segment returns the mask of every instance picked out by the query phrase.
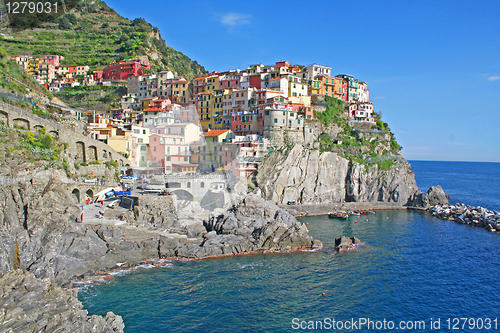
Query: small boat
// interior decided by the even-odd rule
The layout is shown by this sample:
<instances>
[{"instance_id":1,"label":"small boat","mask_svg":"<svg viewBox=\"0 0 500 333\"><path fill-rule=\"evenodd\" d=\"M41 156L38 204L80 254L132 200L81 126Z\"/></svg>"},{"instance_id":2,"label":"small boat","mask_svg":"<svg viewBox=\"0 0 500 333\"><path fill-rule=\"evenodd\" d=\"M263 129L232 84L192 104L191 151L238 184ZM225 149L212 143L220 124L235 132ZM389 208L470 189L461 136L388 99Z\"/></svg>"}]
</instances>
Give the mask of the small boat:
<instances>
[{"instance_id":1,"label":"small boat","mask_svg":"<svg viewBox=\"0 0 500 333\"><path fill-rule=\"evenodd\" d=\"M376 211L367 211L367 213L372 214L376 214Z\"/></svg>"},{"instance_id":2,"label":"small boat","mask_svg":"<svg viewBox=\"0 0 500 333\"><path fill-rule=\"evenodd\" d=\"M333 212L328 214L329 218L347 219L348 219L349 215L348 213L344 212Z\"/></svg>"},{"instance_id":3,"label":"small boat","mask_svg":"<svg viewBox=\"0 0 500 333\"><path fill-rule=\"evenodd\" d=\"M350 215L360 215L360 212L358 211L351 211L347 213Z\"/></svg>"}]
</instances>

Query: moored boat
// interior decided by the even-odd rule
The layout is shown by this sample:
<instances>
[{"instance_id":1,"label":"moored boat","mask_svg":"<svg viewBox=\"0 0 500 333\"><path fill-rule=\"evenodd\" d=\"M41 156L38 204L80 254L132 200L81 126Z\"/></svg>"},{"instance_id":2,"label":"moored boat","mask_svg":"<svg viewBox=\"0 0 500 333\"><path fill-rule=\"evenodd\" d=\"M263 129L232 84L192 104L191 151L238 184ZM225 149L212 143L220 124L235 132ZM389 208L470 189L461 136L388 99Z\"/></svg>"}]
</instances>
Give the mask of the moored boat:
<instances>
[{"instance_id":1,"label":"moored boat","mask_svg":"<svg viewBox=\"0 0 500 333\"><path fill-rule=\"evenodd\" d=\"M360 215L360 212L358 211L349 211L348 214L351 215Z\"/></svg>"},{"instance_id":2,"label":"moored boat","mask_svg":"<svg viewBox=\"0 0 500 333\"><path fill-rule=\"evenodd\" d=\"M328 214L329 218L347 219L348 219L349 215L348 213L344 212L333 212Z\"/></svg>"}]
</instances>

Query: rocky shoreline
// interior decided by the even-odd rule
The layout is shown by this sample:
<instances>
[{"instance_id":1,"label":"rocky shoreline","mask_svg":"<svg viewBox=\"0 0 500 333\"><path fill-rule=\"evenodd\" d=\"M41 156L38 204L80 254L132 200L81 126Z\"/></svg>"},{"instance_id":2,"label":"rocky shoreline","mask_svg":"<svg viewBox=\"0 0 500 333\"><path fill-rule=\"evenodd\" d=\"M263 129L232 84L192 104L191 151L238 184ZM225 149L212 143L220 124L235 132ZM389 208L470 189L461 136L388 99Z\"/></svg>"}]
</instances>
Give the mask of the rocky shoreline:
<instances>
[{"instance_id":1,"label":"rocky shoreline","mask_svg":"<svg viewBox=\"0 0 500 333\"><path fill-rule=\"evenodd\" d=\"M0 237L2 241L0 248L0 272L6 276L12 272L31 274L29 278L51 284L53 288L66 287L61 292L62 297L69 299L76 295L73 284L110 279L116 271L131 270L141 265L160 266L173 259L189 260L259 253L277 253L321 249L322 243L309 236L307 227L293 216L309 214L325 213L324 207L330 207L326 212L336 209L406 209L401 203L373 202L353 202L336 205L279 206L254 194L242 193L235 195L232 206L207 212L194 203L177 212L169 197L153 197L142 205L124 213L127 222L121 225L94 223L85 224L76 223L81 209L70 201L71 195L65 186L54 178L42 186L26 182L4 187L0 194ZM84 322L96 321L94 332L111 332L107 323L108 317L116 321L112 331L122 332L121 318L110 313L106 318L84 316L78 313ZM0 323L9 329L25 324L24 319L32 315L23 315L29 308L19 310L16 302L12 301L10 310L17 311L16 319L4 316ZM16 293L20 286L12 283L10 287L4 287L4 294ZM79 328L83 323L77 321L66 323L68 327ZM426 194L419 197L419 202L432 202ZM75 297L73 307L82 309ZM40 297L41 288L35 295L25 297ZM50 316L49 312L38 317Z\"/></svg>"},{"instance_id":2,"label":"rocky shoreline","mask_svg":"<svg viewBox=\"0 0 500 333\"><path fill-rule=\"evenodd\" d=\"M110 312L104 317L94 315L88 317L88 312L82 309L82 304L77 298L77 289L64 290L57 286L48 279L38 279L33 274L19 269L8 271L0 279L0 332L69 332L73 331L82 332L123 332L124 324L121 317Z\"/></svg>"},{"instance_id":3,"label":"rocky shoreline","mask_svg":"<svg viewBox=\"0 0 500 333\"><path fill-rule=\"evenodd\" d=\"M433 215L443 220L454 221L458 223L470 225L470 226L481 227L491 232L500 232L500 213L497 211L493 211L479 206L475 207L460 203L454 204L456 205L442 204L435 205L427 209Z\"/></svg>"},{"instance_id":4,"label":"rocky shoreline","mask_svg":"<svg viewBox=\"0 0 500 333\"><path fill-rule=\"evenodd\" d=\"M285 211L274 204L252 194L239 198L231 207L203 213L193 207L184 210L178 215L173 214L161 199L129 212L127 225L86 224L76 223L81 209L70 201L71 196L64 185L53 179L42 187L26 182L4 187L0 194L0 240L0 272L7 280L0 281L4 295L14 295L5 308L0 324L7 331L25 327L28 317L33 323L53 315L49 312L31 312L32 308L23 305L22 299L44 299L43 290L64 286L68 288L57 293L66 301L73 297L70 306L81 310L81 305L76 298L76 290L71 289L70 281L83 281L98 276L105 279L110 275L98 273L118 269L133 268L153 258L160 260L170 258L196 259L243 254L284 252L319 249L323 244L309 236L307 227ZM93 332L123 332L121 318L110 313L106 318L95 316L89 317L79 312L77 321L68 321L64 324L68 331L81 328L84 322L93 322ZM48 286L30 291L25 295L17 293L28 280ZM63 304L57 299L48 299L47 307L57 309ZM108 316L117 322L111 331L107 322ZM47 326L37 325L31 331L46 331ZM16 284L8 282L13 277L9 274L19 274Z\"/></svg>"}]
</instances>

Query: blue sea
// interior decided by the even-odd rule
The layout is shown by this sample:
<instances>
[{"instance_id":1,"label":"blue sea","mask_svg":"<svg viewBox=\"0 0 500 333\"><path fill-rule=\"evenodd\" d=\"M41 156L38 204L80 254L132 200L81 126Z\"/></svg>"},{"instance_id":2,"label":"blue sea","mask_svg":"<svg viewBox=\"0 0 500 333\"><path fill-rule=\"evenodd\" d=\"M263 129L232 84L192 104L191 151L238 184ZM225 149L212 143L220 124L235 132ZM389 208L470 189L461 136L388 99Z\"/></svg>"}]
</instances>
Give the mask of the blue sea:
<instances>
[{"instance_id":1,"label":"blue sea","mask_svg":"<svg viewBox=\"0 0 500 333\"><path fill-rule=\"evenodd\" d=\"M350 217L348 221L334 220L324 217L308 217L299 219L308 225L311 235L324 243L324 248L316 252L299 252L284 254L252 255L193 261L173 261L165 268L141 269L116 277L111 282L89 286L80 290L79 297L90 314L105 315L109 310L123 317L127 332L290 332L323 330L353 332L392 332L396 331L421 332L451 331L480 332L500 330L500 289L497 284L500 273L500 235L448 221L442 221L425 212L413 211L379 211L377 215ZM411 161L419 187L425 192L431 185L442 185L451 202L463 202L500 211L500 163L476 163ZM342 235L355 236L363 242L357 249L340 253L334 251L334 239Z\"/></svg>"}]
</instances>

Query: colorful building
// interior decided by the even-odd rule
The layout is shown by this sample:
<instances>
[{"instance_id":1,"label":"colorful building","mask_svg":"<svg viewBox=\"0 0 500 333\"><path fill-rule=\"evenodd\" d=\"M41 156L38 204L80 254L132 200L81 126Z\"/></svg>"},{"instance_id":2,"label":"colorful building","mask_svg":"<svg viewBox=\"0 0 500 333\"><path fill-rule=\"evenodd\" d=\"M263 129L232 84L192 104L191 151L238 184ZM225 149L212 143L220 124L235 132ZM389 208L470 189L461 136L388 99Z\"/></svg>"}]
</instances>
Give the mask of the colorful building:
<instances>
[{"instance_id":1,"label":"colorful building","mask_svg":"<svg viewBox=\"0 0 500 333\"><path fill-rule=\"evenodd\" d=\"M150 63L146 61L137 59L127 60L113 63L107 67L103 71L103 80L127 80L130 76L134 76L143 75L145 72L145 70L151 70Z\"/></svg>"}]
</instances>

